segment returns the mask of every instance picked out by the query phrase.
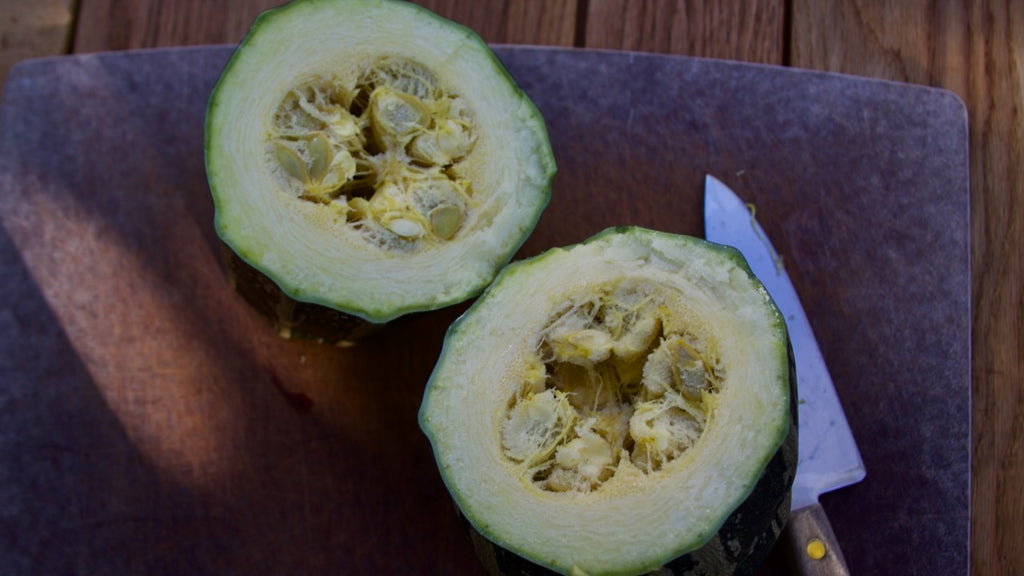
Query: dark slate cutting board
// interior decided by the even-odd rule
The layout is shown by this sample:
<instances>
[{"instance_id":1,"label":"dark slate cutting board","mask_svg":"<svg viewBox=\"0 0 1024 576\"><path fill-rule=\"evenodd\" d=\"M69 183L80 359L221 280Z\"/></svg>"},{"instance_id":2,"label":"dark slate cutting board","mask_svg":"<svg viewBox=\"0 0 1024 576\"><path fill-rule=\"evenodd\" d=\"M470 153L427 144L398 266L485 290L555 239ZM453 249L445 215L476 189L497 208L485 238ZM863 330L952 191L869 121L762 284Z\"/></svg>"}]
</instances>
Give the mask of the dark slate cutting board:
<instances>
[{"instance_id":1,"label":"dark slate cutting board","mask_svg":"<svg viewBox=\"0 0 1024 576\"><path fill-rule=\"evenodd\" d=\"M416 425L416 411L446 327L465 306L403 318L357 348L341 349L279 339L229 288L223 276L203 166L203 118L206 100L231 48L215 47L77 56L26 62L10 73L0 117L0 563L5 573L227 573L472 574L480 570L436 472L428 444ZM559 168L551 203L519 257L580 240L610 225L632 224L702 236L702 184L706 172L720 177L756 208L800 292L866 462L867 480L822 498L854 574L964 574L968 572L970 359L967 119L963 104L948 91L790 69L668 56L558 49L498 47L498 54L546 116Z\"/></svg>"}]
</instances>

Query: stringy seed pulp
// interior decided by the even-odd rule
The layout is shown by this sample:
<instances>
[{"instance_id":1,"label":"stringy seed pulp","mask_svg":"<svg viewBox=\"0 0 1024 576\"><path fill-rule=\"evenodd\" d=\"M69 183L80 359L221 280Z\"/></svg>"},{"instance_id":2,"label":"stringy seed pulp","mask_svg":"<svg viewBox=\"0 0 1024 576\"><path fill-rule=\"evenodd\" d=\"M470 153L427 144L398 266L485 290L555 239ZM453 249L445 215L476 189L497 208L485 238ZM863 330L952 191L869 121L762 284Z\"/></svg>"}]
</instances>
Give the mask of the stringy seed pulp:
<instances>
[{"instance_id":1,"label":"stringy seed pulp","mask_svg":"<svg viewBox=\"0 0 1024 576\"><path fill-rule=\"evenodd\" d=\"M418 244L449 240L459 232L473 203L470 182L461 175L460 164L473 149L475 139L472 115L463 99L440 86L434 75L422 65L404 58L384 57L364 69L350 88L340 79L318 77L289 91L274 114L268 149L284 185L301 199L327 206L369 242L388 249L408 249Z\"/></svg>"},{"instance_id":2,"label":"stringy seed pulp","mask_svg":"<svg viewBox=\"0 0 1024 576\"><path fill-rule=\"evenodd\" d=\"M666 332L668 307L645 285L625 282L566 302L551 317L536 342L532 371L508 402L500 432L505 456L539 489L551 492L593 492L613 476L625 460L645 474L655 474L698 442L706 423L710 395L718 393L723 379L714 342L688 332Z\"/></svg>"}]
</instances>

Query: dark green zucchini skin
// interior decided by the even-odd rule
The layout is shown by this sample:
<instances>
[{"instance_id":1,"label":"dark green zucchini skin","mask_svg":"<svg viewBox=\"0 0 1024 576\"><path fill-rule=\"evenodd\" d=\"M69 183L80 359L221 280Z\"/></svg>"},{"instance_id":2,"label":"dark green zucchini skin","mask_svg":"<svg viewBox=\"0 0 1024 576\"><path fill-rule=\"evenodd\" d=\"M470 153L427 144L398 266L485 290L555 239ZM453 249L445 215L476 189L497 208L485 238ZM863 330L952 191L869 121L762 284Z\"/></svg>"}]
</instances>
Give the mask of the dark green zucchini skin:
<instances>
[{"instance_id":1,"label":"dark green zucchini skin","mask_svg":"<svg viewBox=\"0 0 1024 576\"><path fill-rule=\"evenodd\" d=\"M752 576L761 569L789 519L792 486L795 476L798 458L797 384L793 354L791 347L789 351L790 405L790 423L787 435L745 501L727 518L714 536L700 548L673 560L650 574L660 576ZM477 555L491 576L545 576L558 574L495 544L479 533L463 518Z\"/></svg>"},{"instance_id":2,"label":"dark green zucchini skin","mask_svg":"<svg viewBox=\"0 0 1024 576\"><path fill-rule=\"evenodd\" d=\"M233 288L259 313L267 319L278 333L285 337L312 340L331 345L352 346L381 329L385 325L372 323L362 318L324 306L292 299L270 278L238 256L230 247L224 245L222 251L228 279Z\"/></svg>"}]
</instances>

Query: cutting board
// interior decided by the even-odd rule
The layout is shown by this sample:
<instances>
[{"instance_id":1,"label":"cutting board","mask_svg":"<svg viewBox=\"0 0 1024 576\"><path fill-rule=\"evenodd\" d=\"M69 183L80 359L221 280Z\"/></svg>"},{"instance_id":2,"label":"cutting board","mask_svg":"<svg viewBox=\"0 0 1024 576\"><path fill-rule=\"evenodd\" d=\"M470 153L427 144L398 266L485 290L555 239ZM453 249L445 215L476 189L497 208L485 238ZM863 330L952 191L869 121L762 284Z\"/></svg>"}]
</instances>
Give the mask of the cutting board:
<instances>
[{"instance_id":1,"label":"cutting board","mask_svg":"<svg viewBox=\"0 0 1024 576\"><path fill-rule=\"evenodd\" d=\"M287 574L472 574L481 572L415 417L446 328L467 305L401 318L353 349L280 338L226 283L203 164L203 123L206 100L232 48L205 47L59 57L22 63L8 77L0 119L0 561L4 573ZM953 94L941 90L801 70L652 54L499 46L496 53L545 115L558 166L551 204L517 258L581 240L609 226L630 224L702 236L702 184L707 172L721 178L751 205L780 253L804 302L867 466L867 480L822 499L853 573L966 574L969 559L970 289L967 130L966 108Z\"/></svg>"}]
</instances>

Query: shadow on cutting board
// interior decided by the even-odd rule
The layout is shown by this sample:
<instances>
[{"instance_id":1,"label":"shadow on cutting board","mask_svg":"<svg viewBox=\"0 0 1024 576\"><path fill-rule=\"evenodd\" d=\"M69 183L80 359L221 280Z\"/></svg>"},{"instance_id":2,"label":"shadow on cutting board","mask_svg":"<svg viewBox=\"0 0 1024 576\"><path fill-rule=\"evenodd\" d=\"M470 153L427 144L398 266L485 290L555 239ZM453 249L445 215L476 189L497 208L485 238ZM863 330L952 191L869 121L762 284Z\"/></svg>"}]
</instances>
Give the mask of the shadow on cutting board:
<instances>
[{"instance_id":1,"label":"shadow on cutting board","mask_svg":"<svg viewBox=\"0 0 1024 576\"><path fill-rule=\"evenodd\" d=\"M18 573L471 573L480 569L437 474L427 441L419 431L416 416L423 388L454 310L400 320L388 329L401 347L382 337L350 350L281 339L230 290L222 272L202 163L201 109L208 87L180 86L184 72L161 67L159 74L140 72L130 61L84 58L60 74L43 65L5 103L4 130L21 135L15 147L4 141L4 160L19 182L3 192L3 330L0 444L0 530L4 543L0 564ZM164 94L158 102L138 94ZM210 73L194 81L211 85Z\"/></svg>"}]
</instances>

